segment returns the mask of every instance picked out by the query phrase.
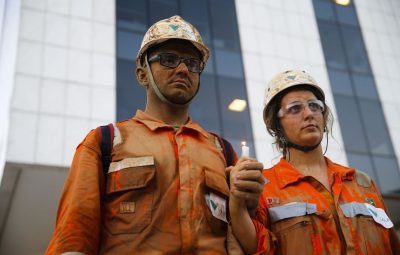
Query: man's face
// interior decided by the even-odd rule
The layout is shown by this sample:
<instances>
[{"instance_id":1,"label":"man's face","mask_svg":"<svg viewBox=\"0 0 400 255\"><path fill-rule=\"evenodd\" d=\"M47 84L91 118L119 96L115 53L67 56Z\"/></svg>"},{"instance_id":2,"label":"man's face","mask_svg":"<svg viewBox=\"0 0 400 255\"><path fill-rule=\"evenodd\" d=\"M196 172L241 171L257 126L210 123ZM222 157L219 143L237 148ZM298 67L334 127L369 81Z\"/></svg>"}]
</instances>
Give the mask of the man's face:
<instances>
[{"instance_id":1,"label":"man's face","mask_svg":"<svg viewBox=\"0 0 400 255\"><path fill-rule=\"evenodd\" d=\"M195 95L198 89L200 73L190 72L187 66L182 60L177 67L173 68L160 64L160 60L151 61L150 65L155 82L163 95L170 101L177 104L184 104L190 101ZM195 47L189 43L182 41L173 40L175 41L165 42L161 47L150 53L147 59L152 59L153 56L166 53L170 53L186 59L191 58L200 60L199 54ZM154 93L150 87L150 93Z\"/></svg>"}]
</instances>

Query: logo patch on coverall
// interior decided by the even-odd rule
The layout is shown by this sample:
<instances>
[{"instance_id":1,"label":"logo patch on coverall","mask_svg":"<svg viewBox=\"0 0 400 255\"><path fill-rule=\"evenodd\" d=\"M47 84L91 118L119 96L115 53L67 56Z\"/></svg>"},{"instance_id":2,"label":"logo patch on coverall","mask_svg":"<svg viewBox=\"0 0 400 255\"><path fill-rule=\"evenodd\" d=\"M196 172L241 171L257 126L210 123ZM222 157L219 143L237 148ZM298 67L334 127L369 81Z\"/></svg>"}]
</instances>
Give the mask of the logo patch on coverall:
<instances>
[{"instance_id":1,"label":"logo patch on coverall","mask_svg":"<svg viewBox=\"0 0 400 255\"><path fill-rule=\"evenodd\" d=\"M375 199L369 198L365 198L365 201L369 204L375 206L376 206L376 204L374 200Z\"/></svg>"},{"instance_id":2,"label":"logo patch on coverall","mask_svg":"<svg viewBox=\"0 0 400 255\"><path fill-rule=\"evenodd\" d=\"M365 203L365 205L373 218L375 222L379 223L381 225L386 228L390 228L393 227L393 223L392 222L387 215L383 209L379 208L377 208L367 203Z\"/></svg>"},{"instance_id":3,"label":"logo patch on coverall","mask_svg":"<svg viewBox=\"0 0 400 255\"><path fill-rule=\"evenodd\" d=\"M266 204L269 205L273 205L278 204L280 203L279 198L280 197L267 197L266 200Z\"/></svg>"},{"instance_id":4,"label":"logo patch on coverall","mask_svg":"<svg viewBox=\"0 0 400 255\"><path fill-rule=\"evenodd\" d=\"M209 200L209 207L211 211L213 216L225 222L227 222L226 213L226 200L213 193L210 193Z\"/></svg>"}]
</instances>

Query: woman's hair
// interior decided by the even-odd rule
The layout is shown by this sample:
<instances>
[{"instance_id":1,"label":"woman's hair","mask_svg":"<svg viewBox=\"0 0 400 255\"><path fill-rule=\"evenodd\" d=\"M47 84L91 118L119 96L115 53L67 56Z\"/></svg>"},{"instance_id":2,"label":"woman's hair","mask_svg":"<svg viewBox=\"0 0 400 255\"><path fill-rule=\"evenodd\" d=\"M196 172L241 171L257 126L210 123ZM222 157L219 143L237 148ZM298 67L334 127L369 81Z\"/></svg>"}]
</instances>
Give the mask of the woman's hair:
<instances>
[{"instance_id":1,"label":"woman's hair","mask_svg":"<svg viewBox=\"0 0 400 255\"><path fill-rule=\"evenodd\" d=\"M324 129L327 133L327 135L332 128L333 122L333 116L331 111L329 107L325 103L325 99L323 95L315 88L311 86L307 85L302 85L289 88L281 92L275 96L270 103L264 114L265 114L264 119L268 133L275 138L274 144L278 147L279 152L280 150L285 157L288 149L286 143L286 137L284 133L283 129L280 123L280 118L277 117L279 111L281 107L281 102L283 97L288 93L292 91L305 90L311 91L316 97L324 103L325 108L323 112L324 125Z\"/></svg>"}]
</instances>

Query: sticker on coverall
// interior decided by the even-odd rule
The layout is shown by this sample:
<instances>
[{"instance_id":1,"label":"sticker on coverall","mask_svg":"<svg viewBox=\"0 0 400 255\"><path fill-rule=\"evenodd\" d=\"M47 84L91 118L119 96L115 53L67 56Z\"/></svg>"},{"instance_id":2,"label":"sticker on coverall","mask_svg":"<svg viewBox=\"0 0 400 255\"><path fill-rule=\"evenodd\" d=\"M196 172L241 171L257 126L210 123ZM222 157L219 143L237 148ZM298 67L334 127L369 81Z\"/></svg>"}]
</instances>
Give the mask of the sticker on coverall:
<instances>
[{"instance_id":1,"label":"sticker on coverall","mask_svg":"<svg viewBox=\"0 0 400 255\"><path fill-rule=\"evenodd\" d=\"M374 207L373 205L366 203L365 204L365 205L372 216L375 222L379 223L381 225L386 228L391 228L394 226L392 222L387 215L383 209Z\"/></svg>"},{"instance_id":2,"label":"sticker on coverall","mask_svg":"<svg viewBox=\"0 0 400 255\"><path fill-rule=\"evenodd\" d=\"M206 200L209 207L214 217L219 219L225 222L227 222L226 213L226 199L222 198L219 196L213 193L210 193L208 197L208 195L206 195Z\"/></svg>"}]
</instances>

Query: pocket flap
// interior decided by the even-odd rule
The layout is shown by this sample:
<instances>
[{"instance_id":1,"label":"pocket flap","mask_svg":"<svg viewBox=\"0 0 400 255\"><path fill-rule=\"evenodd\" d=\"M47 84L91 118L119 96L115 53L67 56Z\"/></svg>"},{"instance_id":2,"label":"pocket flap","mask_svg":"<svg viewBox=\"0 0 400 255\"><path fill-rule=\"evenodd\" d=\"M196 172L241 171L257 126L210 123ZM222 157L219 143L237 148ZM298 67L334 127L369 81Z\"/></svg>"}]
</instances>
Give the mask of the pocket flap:
<instances>
[{"instance_id":1,"label":"pocket flap","mask_svg":"<svg viewBox=\"0 0 400 255\"><path fill-rule=\"evenodd\" d=\"M147 187L154 178L155 172L154 158L151 166L148 161L146 164L130 164L136 161L134 160L130 160L126 161L119 166L123 165L123 168L113 171L109 171L107 178L107 193L117 192L126 190L139 189ZM129 159L135 159L134 157ZM118 163L117 161L112 163ZM130 161L131 163L125 163Z\"/></svg>"},{"instance_id":2,"label":"pocket flap","mask_svg":"<svg viewBox=\"0 0 400 255\"><path fill-rule=\"evenodd\" d=\"M268 208L268 211L270 215L271 222L273 223L284 219L312 214L316 213L317 209L316 204L309 203L305 202L294 202L279 206Z\"/></svg>"},{"instance_id":3,"label":"pocket flap","mask_svg":"<svg viewBox=\"0 0 400 255\"><path fill-rule=\"evenodd\" d=\"M340 205L340 207L344 215L349 218L354 217L357 215L361 215L368 216L372 217L371 213L368 210L364 203L355 202L351 202L349 203L345 203Z\"/></svg>"},{"instance_id":4,"label":"pocket flap","mask_svg":"<svg viewBox=\"0 0 400 255\"><path fill-rule=\"evenodd\" d=\"M229 195L229 189L225 175L219 174L210 170L206 169L205 170L205 182L206 186L228 197Z\"/></svg>"}]
</instances>

